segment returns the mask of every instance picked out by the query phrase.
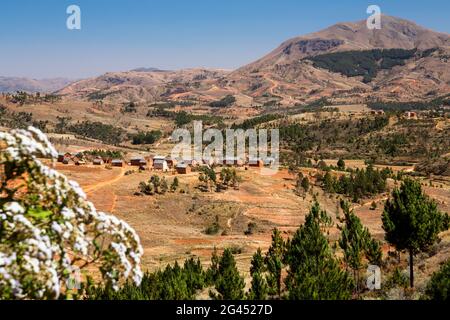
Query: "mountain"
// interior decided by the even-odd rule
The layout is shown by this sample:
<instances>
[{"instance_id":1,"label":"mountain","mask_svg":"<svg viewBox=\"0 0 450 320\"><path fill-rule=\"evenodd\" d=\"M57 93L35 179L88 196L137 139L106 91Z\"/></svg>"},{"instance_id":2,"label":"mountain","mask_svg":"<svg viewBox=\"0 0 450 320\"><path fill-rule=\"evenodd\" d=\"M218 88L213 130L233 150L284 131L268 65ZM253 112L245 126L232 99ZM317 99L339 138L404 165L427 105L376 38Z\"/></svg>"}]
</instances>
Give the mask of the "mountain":
<instances>
[{"instance_id":1,"label":"mountain","mask_svg":"<svg viewBox=\"0 0 450 320\"><path fill-rule=\"evenodd\" d=\"M382 29L368 30L365 20L353 23L339 23L321 31L287 40L274 50L262 58L233 72L229 78L239 90L255 97L267 93L280 97L283 103L303 102L325 96L340 96L345 99L373 97L406 100L423 98L434 90L436 95L448 93L450 77L448 65L450 38L448 34L435 32L403 19L382 15ZM431 48L440 48L427 56L418 54L392 68L383 70L369 83L363 81L363 77L351 77L316 66L309 58L326 54L353 51L366 52L376 49L397 49L425 51Z\"/></svg>"},{"instance_id":2,"label":"mountain","mask_svg":"<svg viewBox=\"0 0 450 320\"><path fill-rule=\"evenodd\" d=\"M39 80L26 78L14 77L6 77L0 76L0 92L14 92L18 91L35 92L42 92L49 93L54 92L63 88L74 81L64 78L43 79Z\"/></svg>"},{"instance_id":3,"label":"mountain","mask_svg":"<svg viewBox=\"0 0 450 320\"><path fill-rule=\"evenodd\" d=\"M321 31L293 38L282 43L278 48L259 60L244 67L243 69L256 68L273 65L290 63L308 56L321 54L329 52L357 50L367 50L379 48L386 49L392 48L411 49L416 48L420 50L437 47L450 46L450 38L448 34L440 33L427 29L418 25L413 22L399 18L383 15L381 16L381 29L369 30L366 25L366 20L356 22L338 23Z\"/></svg>"},{"instance_id":4,"label":"mountain","mask_svg":"<svg viewBox=\"0 0 450 320\"><path fill-rule=\"evenodd\" d=\"M284 42L277 48L260 59L231 72L220 70L194 69L175 71L165 71L152 68L143 68L121 73L109 73L97 78L85 80L72 84L59 92L65 96L86 99L104 99L118 102L134 100L141 101L182 100L191 99L208 102L222 98L227 95L234 95L237 99L237 105L291 106L297 104L301 104L326 97L334 101L359 102L372 98L406 101L421 99L429 99L450 92L450 76L449 68L450 50L450 34L435 32L403 19L382 15L382 29L368 30L365 20L356 22L339 23L321 31L293 38Z\"/></svg>"}]
</instances>

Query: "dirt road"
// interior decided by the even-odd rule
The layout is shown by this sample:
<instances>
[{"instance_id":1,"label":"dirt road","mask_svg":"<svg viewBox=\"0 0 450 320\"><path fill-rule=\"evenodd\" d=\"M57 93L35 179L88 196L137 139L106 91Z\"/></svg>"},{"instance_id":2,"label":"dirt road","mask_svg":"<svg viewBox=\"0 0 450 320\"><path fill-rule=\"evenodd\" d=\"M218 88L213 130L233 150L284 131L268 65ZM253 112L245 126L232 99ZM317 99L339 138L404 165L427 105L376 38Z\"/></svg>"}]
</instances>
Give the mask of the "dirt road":
<instances>
[{"instance_id":1,"label":"dirt road","mask_svg":"<svg viewBox=\"0 0 450 320\"><path fill-rule=\"evenodd\" d=\"M122 167L120 172L118 176L117 176L112 179L104 181L88 186L84 188L84 191L88 194L98 189L112 184L118 181L125 175L126 169L123 167Z\"/></svg>"}]
</instances>

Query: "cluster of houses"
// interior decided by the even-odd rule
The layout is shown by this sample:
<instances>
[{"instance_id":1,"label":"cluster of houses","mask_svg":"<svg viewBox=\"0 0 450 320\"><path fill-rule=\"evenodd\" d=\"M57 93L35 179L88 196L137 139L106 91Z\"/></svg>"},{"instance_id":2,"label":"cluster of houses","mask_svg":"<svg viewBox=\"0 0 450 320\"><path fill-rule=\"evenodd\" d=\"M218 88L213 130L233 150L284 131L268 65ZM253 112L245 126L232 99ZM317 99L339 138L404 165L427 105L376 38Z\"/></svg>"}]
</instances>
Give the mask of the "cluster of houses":
<instances>
[{"instance_id":1,"label":"cluster of houses","mask_svg":"<svg viewBox=\"0 0 450 320\"><path fill-rule=\"evenodd\" d=\"M62 153L58 154L58 158L57 161L59 162L67 165L68 164L73 163L76 165L83 165L87 164L87 160L86 162L84 155L80 153L74 154L72 154L68 152L64 153Z\"/></svg>"},{"instance_id":2,"label":"cluster of houses","mask_svg":"<svg viewBox=\"0 0 450 320\"><path fill-rule=\"evenodd\" d=\"M66 165L70 164L74 164L78 166L85 165L91 163L94 165L99 165L97 166L103 165L108 163L113 164L113 162L118 160L107 158L103 158L98 156L89 159L82 153L71 154L70 152L65 152L67 153L60 153L59 152L57 161L61 163Z\"/></svg>"},{"instance_id":3,"label":"cluster of houses","mask_svg":"<svg viewBox=\"0 0 450 320\"><path fill-rule=\"evenodd\" d=\"M227 166L242 167L247 164L252 167L259 167L270 166L276 161L272 158L268 158L264 161L259 159L250 159L247 163L243 160L236 158L226 158L221 160L217 159L209 158L198 161L194 159L175 159L171 157L155 156L151 159L151 163L148 163L148 166L154 170L166 172L174 170L179 174L187 174L193 171L202 167L223 166Z\"/></svg>"},{"instance_id":4,"label":"cluster of houses","mask_svg":"<svg viewBox=\"0 0 450 320\"><path fill-rule=\"evenodd\" d=\"M192 159L175 159L171 157L160 156L138 157L133 157L127 162L122 159L106 159L99 157L94 157L88 161L81 153L73 155L69 153L61 153L58 157L58 162L65 164L85 165L90 162L94 165L100 165L109 164L113 167L124 167L125 165L138 167L142 170L152 170L166 172L171 171L175 171L179 174L187 174L195 170L205 166L209 167L216 166L222 166L243 167L247 165L251 167L260 167L271 166L275 161L275 159L269 157L264 159L249 159L245 161L239 158L230 158L218 159L210 158L199 161Z\"/></svg>"},{"instance_id":5,"label":"cluster of houses","mask_svg":"<svg viewBox=\"0 0 450 320\"><path fill-rule=\"evenodd\" d=\"M407 119L417 119L418 117L418 116L417 112L411 111L407 111L403 113L403 117ZM385 112L382 110L372 110L371 109L370 114L375 115L385 115Z\"/></svg>"}]
</instances>

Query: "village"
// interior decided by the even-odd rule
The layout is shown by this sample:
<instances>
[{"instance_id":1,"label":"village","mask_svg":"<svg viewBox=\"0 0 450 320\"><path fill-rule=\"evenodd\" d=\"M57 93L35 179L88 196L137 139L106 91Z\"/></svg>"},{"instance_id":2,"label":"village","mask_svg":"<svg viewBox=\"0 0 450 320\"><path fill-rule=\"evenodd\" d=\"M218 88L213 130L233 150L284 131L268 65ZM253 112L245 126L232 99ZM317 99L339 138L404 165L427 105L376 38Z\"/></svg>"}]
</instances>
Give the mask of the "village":
<instances>
[{"instance_id":1,"label":"village","mask_svg":"<svg viewBox=\"0 0 450 320\"><path fill-rule=\"evenodd\" d=\"M166 173L179 174L181 175L199 171L203 168L212 168L221 166L245 168L252 167L262 168L265 167L271 167L275 162L274 157L265 157L264 159L256 158L247 158L246 160L236 157L229 157L221 159L215 158L205 158L200 161L193 159L173 158L169 156L153 155L155 156L131 156L129 160L116 158L96 156L89 155L84 152L78 152L73 154L69 152L59 153L57 161L62 164L68 166L72 165L79 166L105 166L106 168L117 167L123 168L126 167L132 167L137 168L141 171L152 171Z\"/></svg>"}]
</instances>

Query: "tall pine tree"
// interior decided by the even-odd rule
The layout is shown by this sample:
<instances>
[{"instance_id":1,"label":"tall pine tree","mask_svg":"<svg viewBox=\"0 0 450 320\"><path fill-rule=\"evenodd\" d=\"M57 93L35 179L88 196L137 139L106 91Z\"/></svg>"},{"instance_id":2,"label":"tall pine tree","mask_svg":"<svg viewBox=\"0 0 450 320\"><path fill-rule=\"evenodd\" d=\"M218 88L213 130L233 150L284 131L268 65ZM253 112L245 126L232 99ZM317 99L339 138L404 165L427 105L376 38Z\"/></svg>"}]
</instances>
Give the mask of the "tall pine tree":
<instances>
[{"instance_id":1,"label":"tall pine tree","mask_svg":"<svg viewBox=\"0 0 450 320\"><path fill-rule=\"evenodd\" d=\"M283 260L285 248L285 244L280 232L278 229L274 229L272 236L272 242L270 247L266 255L265 259L265 263L268 271L267 280L269 288L269 295L281 297L281 274L283 266Z\"/></svg>"},{"instance_id":2,"label":"tall pine tree","mask_svg":"<svg viewBox=\"0 0 450 320\"><path fill-rule=\"evenodd\" d=\"M288 275L285 281L288 292L289 299L312 300L341 300L351 298L352 292L354 285L351 277L346 271L342 270L330 247L327 239L320 228L326 213L320 210L319 204L316 201L306 218L305 224L300 227L295 234L290 243L286 253L286 261L288 265Z\"/></svg>"},{"instance_id":3,"label":"tall pine tree","mask_svg":"<svg viewBox=\"0 0 450 320\"><path fill-rule=\"evenodd\" d=\"M350 207L349 203L345 201L341 201L341 207L343 211L343 216L340 220L343 224L339 228L341 231L341 235L339 241L339 245L343 251L344 255L344 261L353 271L356 287L356 291L359 292L359 284L360 280L359 275L360 270L364 265L363 257L365 257L370 263L379 265L381 263L382 255L381 249L379 243L371 237L370 233L367 227L364 227L359 219Z\"/></svg>"},{"instance_id":4,"label":"tall pine tree","mask_svg":"<svg viewBox=\"0 0 450 320\"><path fill-rule=\"evenodd\" d=\"M438 240L438 234L442 231L448 229L449 219L449 215L440 213L435 202L423 193L420 183L410 179L406 179L402 184L400 188L393 191L391 198L387 200L382 217L383 224L383 228L386 232L385 239L399 251L405 250L409 253L410 269L410 286L414 288L414 255L424 250L433 244Z\"/></svg>"},{"instance_id":5,"label":"tall pine tree","mask_svg":"<svg viewBox=\"0 0 450 320\"><path fill-rule=\"evenodd\" d=\"M253 300L266 300L268 292L268 288L267 283L264 276L265 268L264 260L260 247L253 256L251 263L250 273L252 277L251 287L247 295L248 299Z\"/></svg>"},{"instance_id":6,"label":"tall pine tree","mask_svg":"<svg viewBox=\"0 0 450 320\"><path fill-rule=\"evenodd\" d=\"M238 270L236 266L236 262L230 249L225 249L222 256L219 261L217 278L215 282L215 287L217 291L217 294L212 294L212 298L219 300L240 300L244 298L244 289L245 285L244 280L240 275Z\"/></svg>"}]
</instances>

